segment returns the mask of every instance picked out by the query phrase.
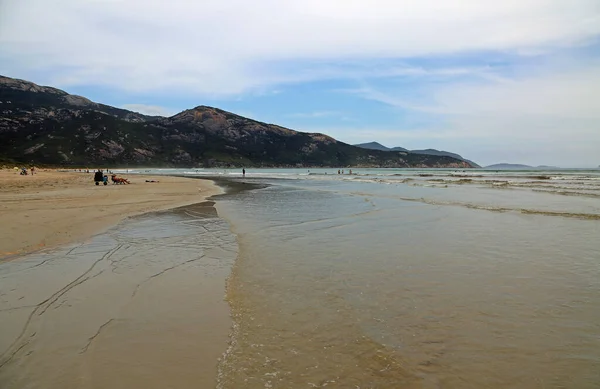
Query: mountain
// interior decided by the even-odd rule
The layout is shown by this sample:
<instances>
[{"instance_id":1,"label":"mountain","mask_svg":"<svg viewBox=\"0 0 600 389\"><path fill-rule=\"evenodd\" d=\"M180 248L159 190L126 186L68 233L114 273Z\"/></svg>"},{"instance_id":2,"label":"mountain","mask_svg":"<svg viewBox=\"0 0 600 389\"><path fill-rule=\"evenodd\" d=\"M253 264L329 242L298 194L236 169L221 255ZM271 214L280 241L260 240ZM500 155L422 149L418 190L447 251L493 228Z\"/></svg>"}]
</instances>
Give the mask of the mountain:
<instances>
[{"instance_id":1,"label":"mountain","mask_svg":"<svg viewBox=\"0 0 600 389\"><path fill-rule=\"evenodd\" d=\"M386 151L393 151L408 152L410 151L406 149L401 147L387 148L389 147L384 146L377 142L370 142L366 143L356 144L352 146L359 147L365 149L375 150Z\"/></svg>"},{"instance_id":2,"label":"mountain","mask_svg":"<svg viewBox=\"0 0 600 389\"><path fill-rule=\"evenodd\" d=\"M4 102L0 106L0 110L4 111L8 108L16 109L21 111L34 108L43 109L54 108L88 110L97 110L124 120L134 122L141 122L157 118L156 116L150 116L93 102L84 97L69 94L61 90L55 88L44 86L40 86L33 83L21 80L0 76L0 101ZM8 115L3 112L2 118Z\"/></svg>"},{"instance_id":3,"label":"mountain","mask_svg":"<svg viewBox=\"0 0 600 389\"><path fill-rule=\"evenodd\" d=\"M417 150L408 150L404 148L400 147L389 148L380 144L377 142L370 142L368 143L356 144L353 146L360 147L366 149L388 151L398 151L407 152L415 154L429 155L436 156L446 156L454 158L469 163L473 167L481 167L473 161L468 160L457 154L445 151L441 151L433 149Z\"/></svg>"},{"instance_id":4,"label":"mountain","mask_svg":"<svg viewBox=\"0 0 600 389\"><path fill-rule=\"evenodd\" d=\"M89 167L104 166L241 167L435 167L468 168L469 164L451 157L412 154L403 152L388 152L359 148L338 141L324 134L299 132L279 126L260 122L212 107L200 106L182 112L171 117L149 116L93 102L83 97L69 94L59 89L41 86L25 81L0 76L0 161L7 162Z\"/></svg>"},{"instance_id":5,"label":"mountain","mask_svg":"<svg viewBox=\"0 0 600 389\"><path fill-rule=\"evenodd\" d=\"M385 146L384 146L377 142L369 142L367 143L357 144L353 145L353 146L365 149L374 150L385 151L389 151L392 149L390 149ZM403 151L405 150L401 150L399 151Z\"/></svg>"},{"instance_id":6,"label":"mountain","mask_svg":"<svg viewBox=\"0 0 600 389\"><path fill-rule=\"evenodd\" d=\"M474 162L464 158L461 156L457 154L445 151L441 151L434 149L427 149L423 150L410 150L411 153L420 154L430 155L443 156L447 156L467 162L475 167L480 167L479 165Z\"/></svg>"},{"instance_id":7,"label":"mountain","mask_svg":"<svg viewBox=\"0 0 600 389\"><path fill-rule=\"evenodd\" d=\"M542 169L561 169L560 167L549 165L540 165L535 168Z\"/></svg>"}]
</instances>

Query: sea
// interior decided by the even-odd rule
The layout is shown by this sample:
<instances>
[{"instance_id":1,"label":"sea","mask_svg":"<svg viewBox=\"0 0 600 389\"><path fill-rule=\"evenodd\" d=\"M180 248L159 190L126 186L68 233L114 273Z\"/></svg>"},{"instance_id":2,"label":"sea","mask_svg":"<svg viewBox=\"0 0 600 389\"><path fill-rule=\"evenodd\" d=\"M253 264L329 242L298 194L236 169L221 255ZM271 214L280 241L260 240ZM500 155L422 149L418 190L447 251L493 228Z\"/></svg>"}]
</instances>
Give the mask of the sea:
<instances>
[{"instance_id":1,"label":"sea","mask_svg":"<svg viewBox=\"0 0 600 389\"><path fill-rule=\"evenodd\" d=\"M233 320L229 345L219 363L217 388L600 388L600 169L515 170L373 169L315 169L247 169L244 177L240 169L153 169L127 172L214 178L219 182L235 182L245 189L214 197L218 216L226 221L235 237L237 256L228 279L226 294Z\"/></svg>"},{"instance_id":2,"label":"sea","mask_svg":"<svg viewBox=\"0 0 600 389\"><path fill-rule=\"evenodd\" d=\"M228 342L218 362L217 389L260 388L462 388L600 388L600 169L511 170L395 169L270 169L246 169L245 176L240 169L121 169L114 173L172 175L214 180L226 190L210 200L217 214L207 219L184 219L196 213L151 215L134 221L140 225L115 230L110 237L118 247L137 247L140 236L152 236L152 247L169 247L168 252L149 250L149 269L136 253L136 262L128 265L130 252L124 251L115 264L105 264L135 275L126 295L142 296L146 305L156 297L143 297L150 285L177 285L177 277L184 277L191 292L194 287L192 271L204 272L202 260L210 248L212 263L227 280L223 293L229 306L232 320ZM169 284L159 280L164 272L172 278Z\"/></svg>"}]
</instances>

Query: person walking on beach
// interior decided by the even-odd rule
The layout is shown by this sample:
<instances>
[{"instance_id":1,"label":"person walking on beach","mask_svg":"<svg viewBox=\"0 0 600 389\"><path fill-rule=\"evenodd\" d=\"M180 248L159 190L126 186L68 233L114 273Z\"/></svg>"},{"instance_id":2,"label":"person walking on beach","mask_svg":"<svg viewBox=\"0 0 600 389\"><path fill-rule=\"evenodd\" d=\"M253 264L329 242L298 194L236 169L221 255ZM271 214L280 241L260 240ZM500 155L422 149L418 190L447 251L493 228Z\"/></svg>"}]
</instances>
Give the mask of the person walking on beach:
<instances>
[{"instance_id":1,"label":"person walking on beach","mask_svg":"<svg viewBox=\"0 0 600 389\"><path fill-rule=\"evenodd\" d=\"M242 169L243 177L245 177L245 168Z\"/></svg>"}]
</instances>

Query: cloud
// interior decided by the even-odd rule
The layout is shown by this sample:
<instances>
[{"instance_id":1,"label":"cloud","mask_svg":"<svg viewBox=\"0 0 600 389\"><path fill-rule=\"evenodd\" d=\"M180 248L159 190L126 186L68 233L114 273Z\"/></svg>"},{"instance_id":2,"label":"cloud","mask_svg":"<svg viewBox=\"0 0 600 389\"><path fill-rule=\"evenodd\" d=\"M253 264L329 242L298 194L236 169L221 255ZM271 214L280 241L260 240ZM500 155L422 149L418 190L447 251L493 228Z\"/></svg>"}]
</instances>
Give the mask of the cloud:
<instances>
[{"instance_id":1,"label":"cloud","mask_svg":"<svg viewBox=\"0 0 600 389\"><path fill-rule=\"evenodd\" d=\"M397 110L405 117L425 117L434 124L412 128L390 126L319 129L310 130L325 132L347 143L359 143L376 140L393 147L400 146L411 149L431 147L453 151L484 164L507 161L517 157L517 162L535 165L543 163L570 167L583 166L594 167L598 165L598 152L600 143L600 63L591 60L576 67L511 77L487 78L470 78L466 80L452 80L441 83L427 83L419 85L419 98L414 98L414 91L407 95L402 87L391 87L385 83L364 84L361 88L342 91L384 104Z\"/></svg>"},{"instance_id":2,"label":"cloud","mask_svg":"<svg viewBox=\"0 0 600 389\"><path fill-rule=\"evenodd\" d=\"M436 91L434 96L438 110L449 113L467 115L494 115L498 114L525 115L548 117L592 118L600 119L600 63L590 62L584 67L580 67L564 72L558 72L547 75L529 77L524 79L517 78L507 82L498 82L479 84L463 83L445 86Z\"/></svg>"},{"instance_id":3,"label":"cloud","mask_svg":"<svg viewBox=\"0 0 600 389\"><path fill-rule=\"evenodd\" d=\"M480 50L535 52L585 43L600 34L599 13L596 0L544 0L488 2L473 0L442 2L435 0L408 1L376 0L292 0L283 2L274 0L207 0L202 2L145 0L87 0L4 0L0 6L0 22L1 72L10 75L33 75L57 86L82 85L107 85L125 91L176 91L207 95L232 95L261 89L273 85L334 77L340 62L452 54ZM368 76L377 70L364 67L346 72L357 77ZM311 64L291 72L289 63ZM412 72L416 69L399 69Z\"/></svg>"},{"instance_id":4,"label":"cloud","mask_svg":"<svg viewBox=\"0 0 600 389\"><path fill-rule=\"evenodd\" d=\"M333 121L339 127L313 129L350 141L388 140L393 145L414 148L435 147L495 160L502 155L515 155L511 150L543 157L558 157L565 163L598 166L600 111L598 45L600 34L600 11L597 0L511 0L491 2L476 0L439 1L435 0L287 0L206 0L201 2L149 0L0 0L0 73L62 88L94 87L128 97L125 101L151 101L163 106L210 98L237 101L236 108L270 118L277 114L261 112L262 105L243 105L246 95L285 105L288 86L297 86L316 98L309 107L301 98L286 100L293 108L279 106L277 112L297 112L286 118ZM129 103L133 110L165 114L165 108ZM351 127L341 128L342 120L327 112L352 112ZM343 93L338 96L344 102L326 101L322 94L333 89ZM363 106L383 106L386 110L368 112ZM286 91L272 100L267 99L281 89ZM414 126L405 126L412 117Z\"/></svg>"},{"instance_id":5,"label":"cloud","mask_svg":"<svg viewBox=\"0 0 600 389\"><path fill-rule=\"evenodd\" d=\"M152 105L138 104L125 104L121 106L124 109L152 116L161 116L168 117L173 115L176 113L174 110L164 107Z\"/></svg>"},{"instance_id":6,"label":"cloud","mask_svg":"<svg viewBox=\"0 0 600 389\"><path fill-rule=\"evenodd\" d=\"M470 118L493 119L497 122L505 122L519 118L518 122L522 124L531 124L537 121L551 120L554 124L564 126L564 120L570 120L588 123L592 121L600 121L600 61L591 62L579 67L561 72L553 72L548 74L480 81L473 80L421 86L421 93L425 95L426 104L406 97L403 91L391 90L383 91L375 87L367 86L346 92L359 95L367 99L374 100L398 108L410 111L424 112L441 116L453 121L458 121ZM600 132L590 128L589 132L600 136ZM505 133L511 132L510 128L506 128Z\"/></svg>"}]
</instances>

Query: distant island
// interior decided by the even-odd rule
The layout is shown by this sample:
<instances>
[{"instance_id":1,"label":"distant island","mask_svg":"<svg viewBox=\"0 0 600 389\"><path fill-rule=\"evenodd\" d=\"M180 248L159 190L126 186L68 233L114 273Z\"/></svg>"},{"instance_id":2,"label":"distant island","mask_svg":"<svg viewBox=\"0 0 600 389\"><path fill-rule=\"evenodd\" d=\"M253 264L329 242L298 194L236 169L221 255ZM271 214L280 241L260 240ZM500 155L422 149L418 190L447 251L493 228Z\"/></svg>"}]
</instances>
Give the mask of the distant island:
<instances>
[{"instance_id":1,"label":"distant island","mask_svg":"<svg viewBox=\"0 0 600 389\"><path fill-rule=\"evenodd\" d=\"M542 165L538 166L533 166L521 164L499 163L500 164L495 164L483 167L485 168L483 169L496 169L500 170L521 169L559 169L559 167L553 166Z\"/></svg>"},{"instance_id":2,"label":"distant island","mask_svg":"<svg viewBox=\"0 0 600 389\"><path fill-rule=\"evenodd\" d=\"M409 150L405 148L401 147L397 147L389 148L380 144L380 143L374 141L366 143L356 144L354 146L366 149L385 151L398 151L409 152L415 154L427 155L440 156L447 156L461 160L467 162L474 167L480 168L480 166L474 162L465 158L458 154L446 151L442 151L434 149L413 150Z\"/></svg>"},{"instance_id":3,"label":"distant island","mask_svg":"<svg viewBox=\"0 0 600 389\"><path fill-rule=\"evenodd\" d=\"M84 97L69 94L59 89L38 85L27 81L0 76L0 163L6 165L22 163L43 165L92 167L109 166L211 167L215 168L242 167L295 167L462 168L470 168L476 166L455 156L406 152L405 148L397 152L367 149L346 144L322 133L306 133L250 119L216 108L201 105L170 117L150 116L94 102Z\"/></svg>"}]
</instances>

